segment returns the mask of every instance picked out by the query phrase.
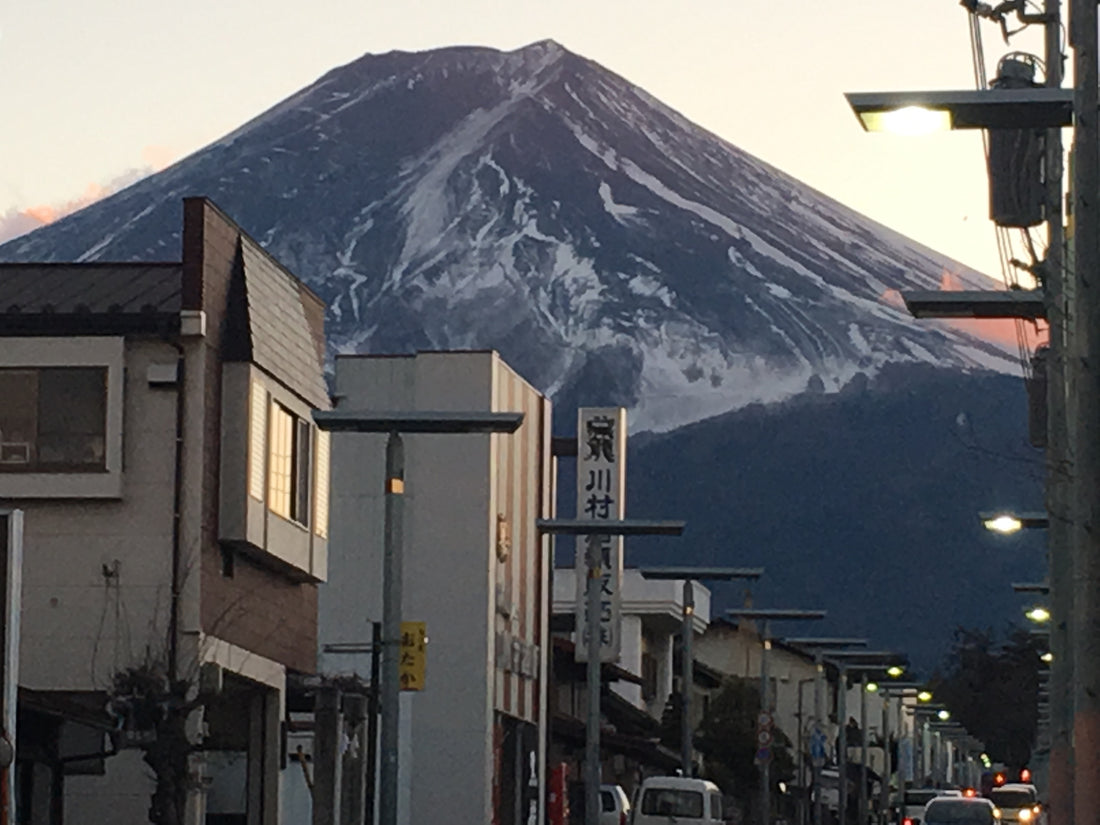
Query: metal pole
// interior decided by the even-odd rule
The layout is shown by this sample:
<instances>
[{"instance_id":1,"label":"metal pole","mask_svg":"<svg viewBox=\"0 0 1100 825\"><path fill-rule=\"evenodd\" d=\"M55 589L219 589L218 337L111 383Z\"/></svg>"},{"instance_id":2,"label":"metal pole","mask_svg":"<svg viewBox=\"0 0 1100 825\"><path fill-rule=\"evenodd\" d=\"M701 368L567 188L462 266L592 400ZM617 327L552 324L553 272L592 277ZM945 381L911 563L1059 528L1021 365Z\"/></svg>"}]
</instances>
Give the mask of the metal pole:
<instances>
[{"instance_id":1,"label":"metal pole","mask_svg":"<svg viewBox=\"0 0 1100 825\"><path fill-rule=\"evenodd\" d=\"M315 725L313 762L314 766L312 798L312 825L336 825L340 822L341 746L343 723L341 711L341 692L336 688L326 684L317 690L314 715Z\"/></svg>"},{"instance_id":2,"label":"metal pole","mask_svg":"<svg viewBox=\"0 0 1100 825\"><path fill-rule=\"evenodd\" d=\"M365 723L367 716L367 697L357 694L346 694L344 698L344 712L348 744L343 753L342 759L340 795L340 822L344 825L359 825L363 822L365 809L365 758L367 750Z\"/></svg>"},{"instance_id":3,"label":"metal pole","mask_svg":"<svg viewBox=\"0 0 1100 825\"><path fill-rule=\"evenodd\" d=\"M587 714L585 760L585 825L599 825L600 811L600 787L602 776L600 757L600 714L601 682L600 605L603 576L601 553L600 549L602 542L598 536L591 536L586 544L586 564L588 575L586 581L586 610L585 621L587 637L585 641L587 653L586 671L587 693Z\"/></svg>"},{"instance_id":4,"label":"metal pole","mask_svg":"<svg viewBox=\"0 0 1100 825\"><path fill-rule=\"evenodd\" d=\"M400 648L402 609L402 565L404 466L403 443L399 432L389 433L386 448L383 578L381 737L380 746L382 760L379 793L379 825L397 825L398 761L400 710Z\"/></svg>"},{"instance_id":5,"label":"metal pole","mask_svg":"<svg viewBox=\"0 0 1100 825\"><path fill-rule=\"evenodd\" d=\"M896 768L897 760L891 763L890 740L890 715L889 696L885 691L882 695L882 733L884 757L883 764L883 774L880 789L879 821L885 823L889 808L891 767ZM900 770L898 776L900 786Z\"/></svg>"},{"instance_id":6,"label":"metal pole","mask_svg":"<svg viewBox=\"0 0 1100 825\"><path fill-rule=\"evenodd\" d=\"M769 687L768 656L771 644L768 621L764 619L761 623L761 637L762 643L760 673L760 706L762 714L771 712L770 691ZM761 761L760 769L760 816L761 825L769 825L770 819L770 757Z\"/></svg>"},{"instance_id":7,"label":"metal pole","mask_svg":"<svg viewBox=\"0 0 1100 825\"><path fill-rule=\"evenodd\" d=\"M694 585L692 580L684 580L683 586L682 659L681 720L681 760L683 775L689 778L693 773L693 729L691 717L691 693L693 682L693 624L694 602Z\"/></svg>"},{"instance_id":8,"label":"metal pole","mask_svg":"<svg viewBox=\"0 0 1100 825\"><path fill-rule=\"evenodd\" d=\"M815 729L820 728L823 732L828 729L823 720L824 714L824 664L820 653L815 653L815 665L816 669L814 685L814 711ZM822 825L822 805L820 784L821 780L821 766L818 759L814 759L812 763L814 795L813 810L813 825Z\"/></svg>"},{"instance_id":9,"label":"metal pole","mask_svg":"<svg viewBox=\"0 0 1100 825\"><path fill-rule=\"evenodd\" d=\"M1080 825L1094 825L1100 815L1100 493L1100 439L1096 430L1100 417L1100 206L1100 131L1097 126L1098 88L1097 43L1097 0L1075 0L1070 6L1070 38L1074 48L1074 112L1075 122L1073 200L1074 210L1074 261L1076 313L1074 331L1079 343L1072 350L1076 409L1074 413L1075 496L1076 534L1073 559L1073 615L1076 620L1070 634L1073 653L1074 711L1072 733L1074 765L1074 821Z\"/></svg>"},{"instance_id":10,"label":"metal pole","mask_svg":"<svg viewBox=\"0 0 1100 825\"><path fill-rule=\"evenodd\" d=\"M366 788L367 796L364 815L364 825L373 825L375 816L374 808L378 797L378 768L377 761L378 739L378 719L380 698L379 683L382 643L381 626L380 622L372 622L370 689L368 700L366 771Z\"/></svg>"},{"instance_id":11,"label":"metal pole","mask_svg":"<svg viewBox=\"0 0 1100 825\"><path fill-rule=\"evenodd\" d=\"M906 782L901 772L901 742L905 735L905 718L904 701L900 696L898 699L897 722L897 730L896 737L898 749L895 766L897 774L897 791L899 811L904 797L904 793L906 788ZM912 769L914 758L911 750L911 754L909 762L910 769ZM900 824L900 816L897 822Z\"/></svg>"},{"instance_id":12,"label":"metal pole","mask_svg":"<svg viewBox=\"0 0 1100 825\"><path fill-rule=\"evenodd\" d=\"M1046 205L1048 244L1043 270L1049 337L1047 364L1047 444L1046 505L1049 518L1048 537L1048 578L1052 616L1050 646L1053 657L1050 678L1050 736L1048 791L1048 825L1070 825L1073 821L1073 748L1070 733L1072 714L1072 662L1068 624L1073 611L1072 564L1073 527L1069 503L1072 452L1067 427L1066 339L1067 327L1063 217L1063 151L1060 129L1054 128L1045 133ZM1060 0L1044 0L1046 86L1060 89L1063 79L1060 15Z\"/></svg>"},{"instance_id":13,"label":"metal pole","mask_svg":"<svg viewBox=\"0 0 1100 825\"><path fill-rule=\"evenodd\" d=\"M866 820L868 800L867 795L867 749L868 745L867 726L867 714L866 701L868 681L866 671L862 671L860 682L860 741L861 745L860 766L860 783L858 795L859 813L857 819L857 825L866 825Z\"/></svg>"},{"instance_id":14,"label":"metal pole","mask_svg":"<svg viewBox=\"0 0 1100 825\"><path fill-rule=\"evenodd\" d=\"M839 724L838 763L838 778L839 806L838 821L845 824L847 820L846 810L848 795L847 768L847 733L846 729L847 717L847 668L842 663L838 667L838 720Z\"/></svg>"},{"instance_id":15,"label":"metal pole","mask_svg":"<svg viewBox=\"0 0 1100 825\"><path fill-rule=\"evenodd\" d=\"M799 679L798 686L797 715L797 728L796 767L797 785L800 790L798 810L798 819L799 825L806 825L804 784L805 776L803 732L805 718L803 707L803 681Z\"/></svg>"}]
</instances>

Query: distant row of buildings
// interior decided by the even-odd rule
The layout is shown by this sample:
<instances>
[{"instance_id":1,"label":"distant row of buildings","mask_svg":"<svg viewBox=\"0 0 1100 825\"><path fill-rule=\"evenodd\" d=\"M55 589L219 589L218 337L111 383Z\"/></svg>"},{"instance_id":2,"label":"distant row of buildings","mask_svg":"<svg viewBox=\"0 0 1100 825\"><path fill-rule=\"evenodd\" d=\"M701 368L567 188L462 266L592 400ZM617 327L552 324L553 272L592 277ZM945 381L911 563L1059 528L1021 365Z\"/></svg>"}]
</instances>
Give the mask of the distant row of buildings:
<instances>
[{"instance_id":1,"label":"distant row of buildings","mask_svg":"<svg viewBox=\"0 0 1100 825\"><path fill-rule=\"evenodd\" d=\"M583 671L572 648L573 572L554 568L550 539L536 533L534 521L554 515L559 458L550 402L490 351L340 358L326 383L323 303L208 200L185 199L181 260L167 263L0 264L0 509L8 513L5 637L14 654L6 658L8 738L15 740L15 765L6 778L18 813L5 821L40 825L169 822L176 799L191 825L269 825L317 821L312 795L334 792L342 822L356 821L354 780L372 761L363 742L373 727L342 704L334 716L315 713L319 695L370 696L372 624L380 618L384 436L321 433L310 416L317 409L523 411L526 419L516 435L416 436L407 438L404 616L428 627L425 688L403 694L399 809L406 824L445 821L518 825L547 822L548 778L580 775L584 733ZM683 608L679 583L645 581L626 571L622 660L605 668L604 776L630 789L644 774L674 771L678 754L658 743L659 719L677 684L676 648ZM710 621L708 592L698 585L695 600L697 715L727 675L756 676L762 642L751 627ZM800 746L813 703L814 661L799 650L776 645L770 665L779 726ZM341 776L335 785L318 780L320 727L335 720ZM179 778L164 766L185 765Z\"/></svg>"}]
</instances>

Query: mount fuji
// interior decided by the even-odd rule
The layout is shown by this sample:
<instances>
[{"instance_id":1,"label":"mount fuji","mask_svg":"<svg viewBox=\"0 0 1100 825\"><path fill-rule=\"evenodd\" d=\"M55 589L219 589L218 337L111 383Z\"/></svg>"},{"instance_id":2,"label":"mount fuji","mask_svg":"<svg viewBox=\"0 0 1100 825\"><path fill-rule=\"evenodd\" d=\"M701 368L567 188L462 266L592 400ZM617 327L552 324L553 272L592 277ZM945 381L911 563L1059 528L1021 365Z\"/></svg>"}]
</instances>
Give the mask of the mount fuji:
<instances>
[{"instance_id":1,"label":"mount fuji","mask_svg":"<svg viewBox=\"0 0 1100 825\"><path fill-rule=\"evenodd\" d=\"M630 407L633 430L666 430L755 402L778 401L810 388L838 390L858 372L874 375L887 362L920 362L952 367L1018 371L1010 351L963 332L912 319L891 297L900 289L937 289L945 271L978 289L983 277L855 213L699 128L627 81L549 40L507 54L477 47L369 56L335 70L204 150L92 207L1 248L6 260L112 260L162 258L177 247L179 199L199 192L212 198L328 301L330 345L335 352L495 348L535 385L556 396L585 397Z\"/></svg>"},{"instance_id":2,"label":"mount fuji","mask_svg":"<svg viewBox=\"0 0 1100 825\"><path fill-rule=\"evenodd\" d=\"M561 46L545 40L511 52L466 46L416 53L368 55L329 73L193 156L55 223L0 246L0 261L158 260L178 258L181 199L188 195L208 195L326 301L330 353L492 348L537 387L552 395L565 431L577 404L629 407L631 433L649 433L632 448L633 500L657 506L675 470L670 456L692 454L717 438L732 457L753 454L757 465L705 461L689 470L707 479L703 500L688 498L674 515L707 527L709 549L678 550L691 561L715 562L722 546L742 548L737 562L762 562L782 578L824 587L820 595L850 623L870 607L840 597L852 574L885 568L904 579L918 561L903 551L866 557L845 544L857 538L798 529L804 518L793 505L816 502L831 491L806 487L829 476L821 467L846 466L868 496L894 489L897 509L924 507L933 498L978 510L994 488L1032 510L1041 495L1035 474L1014 472L1019 456L1036 463L1028 451L1017 351L958 327L911 318L896 297L899 290L935 289L947 278L965 289L997 286L987 278L876 223L698 127L630 82ZM879 631L902 643L941 649L952 623L1007 615L1003 594L984 600L981 608L915 622L882 602L890 617ZM958 417L986 422L1010 446L972 455L973 473L921 460L939 449L959 450ZM887 501L838 500L833 516L886 530ZM904 434L896 401L925 402L913 394L914 385L959 408L906 417ZM837 437L814 422L860 420L876 442ZM938 536L929 553L946 562L962 550L963 534ZM725 512L772 513L775 520L758 535ZM820 536L822 559L776 538ZM957 580L945 585L941 596L975 605L973 593ZM924 445L925 452L893 461L904 441ZM995 580L1028 574L1019 568L992 571ZM884 483L884 472L905 474L905 485Z\"/></svg>"}]
</instances>

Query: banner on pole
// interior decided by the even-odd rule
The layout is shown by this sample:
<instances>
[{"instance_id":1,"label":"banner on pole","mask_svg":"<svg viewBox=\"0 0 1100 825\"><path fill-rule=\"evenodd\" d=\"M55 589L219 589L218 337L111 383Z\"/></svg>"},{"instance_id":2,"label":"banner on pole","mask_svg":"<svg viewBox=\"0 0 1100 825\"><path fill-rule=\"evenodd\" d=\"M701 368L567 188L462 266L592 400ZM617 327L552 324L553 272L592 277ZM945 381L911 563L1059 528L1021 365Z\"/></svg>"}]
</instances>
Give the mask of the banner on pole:
<instances>
[{"instance_id":1,"label":"banner on pole","mask_svg":"<svg viewBox=\"0 0 1100 825\"><path fill-rule=\"evenodd\" d=\"M578 414L577 495L576 519L621 520L625 517L625 460L627 431L625 407L608 408L579 408ZM588 630L586 621L587 555L590 546L599 550L601 590L599 627L601 662L618 661L621 650L621 625L623 562L623 537L607 535L577 536L575 563L576 578L575 619L576 634L575 657L578 662L587 661Z\"/></svg>"}]
</instances>

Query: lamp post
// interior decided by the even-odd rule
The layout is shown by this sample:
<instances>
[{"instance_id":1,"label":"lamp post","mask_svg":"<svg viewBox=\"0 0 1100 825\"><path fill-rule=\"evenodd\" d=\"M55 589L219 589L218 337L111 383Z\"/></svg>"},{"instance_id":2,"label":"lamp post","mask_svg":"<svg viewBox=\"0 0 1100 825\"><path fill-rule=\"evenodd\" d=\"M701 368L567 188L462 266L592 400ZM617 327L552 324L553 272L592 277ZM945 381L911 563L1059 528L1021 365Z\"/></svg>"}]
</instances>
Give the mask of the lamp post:
<instances>
[{"instance_id":1,"label":"lamp post","mask_svg":"<svg viewBox=\"0 0 1100 825\"><path fill-rule=\"evenodd\" d=\"M770 730L774 708L771 703L768 669L768 652L772 646L769 634L769 622L775 620L816 620L826 618L826 610L770 609L743 608L729 610L727 614L733 617L760 621L761 652L760 671L760 715L758 727ZM758 761L760 765L760 825L770 825L770 766L771 756L770 747L764 745L758 752Z\"/></svg>"},{"instance_id":2,"label":"lamp post","mask_svg":"<svg viewBox=\"0 0 1100 825\"><path fill-rule=\"evenodd\" d=\"M1051 825L1070 825L1074 818L1074 771L1091 759L1075 760L1071 724L1074 685L1081 684L1072 661L1083 654L1092 662L1100 661L1094 650L1071 658L1070 649L1079 643L1069 621L1076 614L1074 581L1082 578L1074 565L1100 557L1096 547L1086 553L1083 544L1100 533L1096 528L1086 535L1074 527L1097 503L1096 489L1100 481L1100 456L1085 455L1083 473L1074 471L1082 466L1075 441L1083 441L1087 451L1100 446L1088 431L1079 439L1074 432L1079 426L1091 427L1100 415L1100 393L1090 372L1100 360L1100 351L1074 351L1079 334L1092 347L1100 346L1100 336L1086 334L1098 326L1090 315L1100 304L1081 280L1093 279L1099 263L1100 216L1093 196L1100 186L1100 160L1097 148L1097 10L1094 2L1074 3L1068 39L1075 51L1075 90L1063 89L1060 0L1044 0L1044 12L1035 19L1044 24L1046 87L1030 89L988 89L963 93L909 93L908 99L873 100L873 94L847 96L865 128L875 128L864 115L876 109L880 113L915 104L950 112L946 128L1045 128L1045 195L1043 205L1047 228L1046 256L1039 266L1043 289L1033 290L1014 307L1003 301L991 314L988 301L1000 293L971 294L964 304L957 293L902 294L915 317L970 317L1047 318L1050 333L1047 364L1046 489L1047 511L1059 517L1051 528L1049 552L1052 601L1057 630L1051 637L1056 659L1052 670ZM1074 328L1070 328L1064 250L1062 144L1060 128L1075 125L1077 159L1074 168L1074 270L1076 274ZM1100 763L1093 762L1088 785L1100 788ZM1089 586L1086 598L1094 598L1100 581L1100 567ZM1095 683L1085 693L1086 698L1100 696L1100 669ZM1086 389L1066 392L1071 382ZM1075 410L1067 402L1075 397Z\"/></svg>"},{"instance_id":3,"label":"lamp post","mask_svg":"<svg viewBox=\"0 0 1100 825\"><path fill-rule=\"evenodd\" d=\"M603 580L602 560L599 541L588 541L586 552L586 598L585 620L587 635L586 687L587 701L585 752L585 825L599 825L600 811L600 787L602 776L600 757L600 675L601 671L600 607L601 588ZM678 521L558 519L537 519L535 528L542 534L584 536L681 535L685 525Z\"/></svg>"},{"instance_id":4,"label":"lamp post","mask_svg":"<svg viewBox=\"0 0 1100 825\"><path fill-rule=\"evenodd\" d=\"M900 794L904 794L904 782L901 769L901 745L903 734L903 697L915 695L925 687L920 683L889 680L880 684L880 693L883 697L883 736L888 749L890 730L889 697L896 697L898 701L897 716L897 727L895 734L898 749L898 753L892 767L897 776L897 789ZM885 814L889 809L889 776L891 772L891 765L888 754L885 759L885 779L880 789L880 813ZM887 669L888 676L892 669Z\"/></svg>"},{"instance_id":5,"label":"lamp post","mask_svg":"<svg viewBox=\"0 0 1100 825\"><path fill-rule=\"evenodd\" d=\"M681 662L681 765L684 777L693 775L693 730L691 722L691 687L693 683L693 653L694 581L756 580L764 573L763 568L683 567L644 567L639 571L643 578L653 580L683 580Z\"/></svg>"},{"instance_id":6,"label":"lamp post","mask_svg":"<svg viewBox=\"0 0 1100 825\"><path fill-rule=\"evenodd\" d=\"M812 648L815 662L815 690L814 699L815 729L811 739L811 748L815 748L815 741L820 745L825 735L824 718L824 666L823 649L831 648L866 647L868 639L847 637L790 637L785 639L785 643L800 647ZM813 786L815 790L813 801L813 825L822 825L822 802L820 790L820 773L824 763L824 757L812 753Z\"/></svg>"},{"instance_id":7,"label":"lamp post","mask_svg":"<svg viewBox=\"0 0 1100 825\"><path fill-rule=\"evenodd\" d=\"M382 634L380 749L382 760L378 792L380 825L397 825L398 758L400 713L400 655L402 611L403 531L405 471L402 434L486 434L515 432L523 422L524 414L519 412L391 411L338 410L313 410L313 419L321 430L332 432L383 433L388 435L386 446L382 610Z\"/></svg>"},{"instance_id":8,"label":"lamp post","mask_svg":"<svg viewBox=\"0 0 1100 825\"><path fill-rule=\"evenodd\" d=\"M847 736L846 725L847 705L847 675L849 670L861 671L860 710L861 719L860 724L861 751L859 801L860 811L858 825L865 825L867 801L866 792L866 751L867 747L866 724L866 698L867 688L866 671L880 671L888 667L888 663L902 658L893 651L861 651L833 651L828 655L838 669L839 692L838 697L838 721L840 725L840 741L839 745L841 765L839 788L839 803L841 822L846 822L847 790Z\"/></svg>"}]
</instances>

